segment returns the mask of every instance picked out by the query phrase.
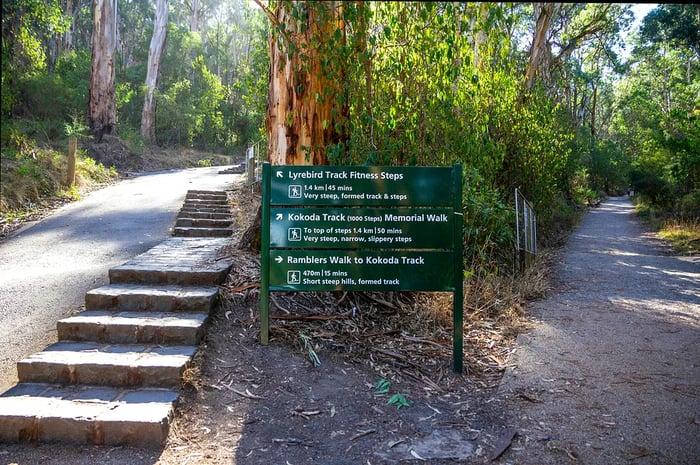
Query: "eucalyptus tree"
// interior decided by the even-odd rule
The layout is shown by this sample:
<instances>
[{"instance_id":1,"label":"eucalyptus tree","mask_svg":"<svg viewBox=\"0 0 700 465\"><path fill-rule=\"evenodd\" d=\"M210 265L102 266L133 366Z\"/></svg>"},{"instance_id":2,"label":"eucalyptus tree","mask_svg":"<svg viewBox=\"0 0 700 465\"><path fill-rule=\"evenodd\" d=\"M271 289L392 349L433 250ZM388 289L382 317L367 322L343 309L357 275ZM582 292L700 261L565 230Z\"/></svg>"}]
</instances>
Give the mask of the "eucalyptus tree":
<instances>
[{"instance_id":1,"label":"eucalyptus tree","mask_svg":"<svg viewBox=\"0 0 700 465\"><path fill-rule=\"evenodd\" d=\"M144 72L149 50L149 44L154 26L155 15L154 14L156 3L151 0L118 0L118 29L117 33L118 37L117 45L118 61L117 73L122 81L127 81L127 75L132 74L136 69L140 73Z\"/></svg>"},{"instance_id":2,"label":"eucalyptus tree","mask_svg":"<svg viewBox=\"0 0 700 465\"><path fill-rule=\"evenodd\" d=\"M700 21L696 5L661 4L645 17L631 58L630 69L619 86L613 132L632 159L631 181L639 192L657 205L669 208L678 198L700 188L700 110Z\"/></svg>"},{"instance_id":3,"label":"eucalyptus tree","mask_svg":"<svg viewBox=\"0 0 700 465\"><path fill-rule=\"evenodd\" d=\"M530 91L536 82L548 89L549 93L556 98L561 98L563 93L570 100L573 96L567 88L571 77L567 72L572 68L566 64L574 61L580 69L586 61L589 65L588 73L593 78L592 72L600 74L600 70L603 66L616 67L619 61L613 48L620 43L619 31L628 26L632 18L629 4L599 3L534 3L533 4L534 23L534 30L529 50L529 59L526 71L526 89ZM580 110L580 101L591 100L592 89L587 93L579 91L577 97L578 102L568 102L575 120Z\"/></svg>"},{"instance_id":4,"label":"eucalyptus tree","mask_svg":"<svg viewBox=\"0 0 700 465\"><path fill-rule=\"evenodd\" d=\"M268 136L268 155L272 164L315 165L328 164L328 147L344 144L348 138L344 128L348 113L346 83L347 63L342 54L347 45L348 24L346 18L365 7L360 3L335 1L323 2L295 1L281 1L269 6L255 0L268 17L272 27L269 41L270 69L266 125Z\"/></svg>"},{"instance_id":5,"label":"eucalyptus tree","mask_svg":"<svg viewBox=\"0 0 700 465\"><path fill-rule=\"evenodd\" d=\"M154 122L155 112L155 102L154 97L162 55L167 35L168 15L169 5L167 0L157 0L153 34L149 48L145 88L145 93L141 124L141 136L149 142L155 141L155 126Z\"/></svg>"},{"instance_id":6,"label":"eucalyptus tree","mask_svg":"<svg viewBox=\"0 0 700 465\"><path fill-rule=\"evenodd\" d=\"M90 91L88 101L88 110L89 126L95 137L101 140L104 134L112 135L117 133L115 65L117 37L117 0L93 0L92 62L90 76Z\"/></svg>"}]
</instances>

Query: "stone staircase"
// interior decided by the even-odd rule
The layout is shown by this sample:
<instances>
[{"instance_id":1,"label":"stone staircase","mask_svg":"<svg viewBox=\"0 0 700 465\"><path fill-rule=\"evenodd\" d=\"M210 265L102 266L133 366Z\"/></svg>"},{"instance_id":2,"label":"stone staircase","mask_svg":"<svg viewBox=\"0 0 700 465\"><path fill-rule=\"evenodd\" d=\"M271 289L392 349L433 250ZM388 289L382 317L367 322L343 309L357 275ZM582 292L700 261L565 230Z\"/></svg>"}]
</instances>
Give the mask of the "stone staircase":
<instances>
[{"instance_id":1,"label":"stone staircase","mask_svg":"<svg viewBox=\"0 0 700 465\"><path fill-rule=\"evenodd\" d=\"M174 228L173 235L181 237L229 237L232 233L232 221L227 198L225 192L218 192L189 190L187 194Z\"/></svg>"},{"instance_id":2,"label":"stone staircase","mask_svg":"<svg viewBox=\"0 0 700 465\"><path fill-rule=\"evenodd\" d=\"M230 222L226 227L212 226L215 232L206 233L207 226L199 223L185 234L197 234L202 237L172 237L126 263L109 270L110 284L89 291L85 297L85 311L57 322L58 342L17 363L19 383L0 396L0 442L63 442L97 444L159 445L165 441L178 398L183 374L197 350L206 320L217 299L218 285L225 279L231 267L231 260L217 258L218 251L230 242L228 238L207 236L222 234L219 229L230 229ZM216 214L224 214L227 206L217 202ZM219 193L205 193L218 201Z\"/></svg>"}]
</instances>

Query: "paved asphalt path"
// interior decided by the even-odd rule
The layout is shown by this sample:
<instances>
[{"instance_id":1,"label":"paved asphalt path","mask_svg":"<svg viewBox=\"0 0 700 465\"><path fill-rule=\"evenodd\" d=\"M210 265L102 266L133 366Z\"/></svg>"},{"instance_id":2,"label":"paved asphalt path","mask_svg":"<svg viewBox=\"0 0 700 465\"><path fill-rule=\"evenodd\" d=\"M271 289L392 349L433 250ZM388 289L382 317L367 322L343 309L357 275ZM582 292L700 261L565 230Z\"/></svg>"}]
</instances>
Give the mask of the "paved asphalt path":
<instances>
[{"instance_id":1,"label":"paved asphalt path","mask_svg":"<svg viewBox=\"0 0 700 465\"><path fill-rule=\"evenodd\" d=\"M498 391L505 396L510 428L518 435L497 463L519 465L700 465L700 257L678 257L669 254L668 248L637 219L629 199L620 197L610 199L587 214L563 251L555 271L556 288L548 298L532 305L533 328L518 337L516 351Z\"/></svg>"},{"instance_id":2,"label":"paved asphalt path","mask_svg":"<svg viewBox=\"0 0 700 465\"><path fill-rule=\"evenodd\" d=\"M56 324L58 320L81 309L87 291L108 283L108 270L155 246L171 235L177 213L182 205L186 192L191 189L222 190L230 187L239 174L217 174L225 167L209 167L151 173L124 180L89 194L82 200L64 206L42 221L21 230L0 243L0 394L16 383L16 363L27 356L40 351L56 340Z\"/></svg>"}]
</instances>

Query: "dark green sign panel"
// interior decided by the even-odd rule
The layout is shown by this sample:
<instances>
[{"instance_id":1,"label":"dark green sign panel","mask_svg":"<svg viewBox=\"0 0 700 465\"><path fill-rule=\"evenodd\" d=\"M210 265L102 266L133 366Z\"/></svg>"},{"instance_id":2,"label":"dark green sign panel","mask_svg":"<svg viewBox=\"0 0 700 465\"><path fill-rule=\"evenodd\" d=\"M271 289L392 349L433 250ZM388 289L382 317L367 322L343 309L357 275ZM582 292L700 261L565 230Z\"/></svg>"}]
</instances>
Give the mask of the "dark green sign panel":
<instances>
[{"instance_id":1,"label":"dark green sign panel","mask_svg":"<svg viewBox=\"0 0 700 465\"><path fill-rule=\"evenodd\" d=\"M271 263L269 289L281 291L358 291L370 288L377 291L454 291L454 279L451 252L443 251L313 251L291 250L273 250L268 254Z\"/></svg>"},{"instance_id":2,"label":"dark green sign panel","mask_svg":"<svg viewBox=\"0 0 700 465\"><path fill-rule=\"evenodd\" d=\"M455 371L462 372L463 323L462 202L462 173L460 164L452 167L286 166L272 166L266 163L263 167L261 261L261 341L267 344L269 337L269 291L448 291L454 294L453 358Z\"/></svg>"},{"instance_id":3,"label":"dark green sign panel","mask_svg":"<svg viewBox=\"0 0 700 465\"><path fill-rule=\"evenodd\" d=\"M339 249L378 248L450 249L454 246L452 239L454 215L451 208L437 208L270 208L270 248L334 248Z\"/></svg>"},{"instance_id":4,"label":"dark green sign panel","mask_svg":"<svg viewBox=\"0 0 700 465\"><path fill-rule=\"evenodd\" d=\"M270 205L306 205L411 206L452 206L453 196L451 190L453 169L445 167L387 167L353 166L349 167L289 166L272 166L271 171L271 180Z\"/></svg>"}]
</instances>

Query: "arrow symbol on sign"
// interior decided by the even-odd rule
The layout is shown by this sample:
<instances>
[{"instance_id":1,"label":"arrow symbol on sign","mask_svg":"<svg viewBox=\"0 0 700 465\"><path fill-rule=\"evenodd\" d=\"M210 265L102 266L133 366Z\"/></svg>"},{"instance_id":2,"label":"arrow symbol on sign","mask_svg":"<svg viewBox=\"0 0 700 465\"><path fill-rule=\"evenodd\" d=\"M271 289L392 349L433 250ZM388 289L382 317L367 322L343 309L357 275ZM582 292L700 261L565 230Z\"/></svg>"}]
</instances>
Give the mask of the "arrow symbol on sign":
<instances>
[{"instance_id":1,"label":"arrow symbol on sign","mask_svg":"<svg viewBox=\"0 0 700 465\"><path fill-rule=\"evenodd\" d=\"M277 263L281 263L283 260L284 259L280 256L277 256L275 259L275 260Z\"/></svg>"},{"instance_id":2,"label":"arrow symbol on sign","mask_svg":"<svg viewBox=\"0 0 700 465\"><path fill-rule=\"evenodd\" d=\"M283 214L281 213L277 213L275 219L278 220L282 220L283 218Z\"/></svg>"},{"instance_id":3,"label":"arrow symbol on sign","mask_svg":"<svg viewBox=\"0 0 700 465\"><path fill-rule=\"evenodd\" d=\"M283 177L283 173L281 171L277 171L276 174L277 177L279 178Z\"/></svg>"}]
</instances>

